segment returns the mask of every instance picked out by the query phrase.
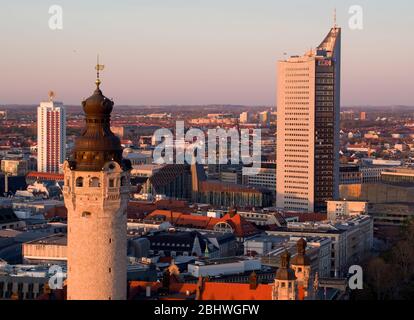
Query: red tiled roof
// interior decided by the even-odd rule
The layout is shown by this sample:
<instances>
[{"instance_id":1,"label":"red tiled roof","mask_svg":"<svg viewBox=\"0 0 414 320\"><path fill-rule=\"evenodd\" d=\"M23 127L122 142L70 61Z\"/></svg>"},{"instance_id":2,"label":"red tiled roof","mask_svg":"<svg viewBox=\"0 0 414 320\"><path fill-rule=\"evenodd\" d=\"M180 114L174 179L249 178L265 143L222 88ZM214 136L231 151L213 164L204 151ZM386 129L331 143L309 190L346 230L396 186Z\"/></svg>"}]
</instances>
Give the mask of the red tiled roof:
<instances>
[{"instance_id":1,"label":"red tiled roof","mask_svg":"<svg viewBox=\"0 0 414 320\"><path fill-rule=\"evenodd\" d=\"M156 210L147 216L149 218L153 218L157 216L164 216L166 220L175 226L192 226L196 228L207 229L212 229L216 223L220 221L220 219L211 217L203 216L197 216L186 213L173 211L169 210Z\"/></svg>"},{"instance_id":2,"label":"red tiled roof","mask_svg":"<svg viewBox=\"0 0 414 320\"><path fill-rule=\"evenodd\" d=\"M195 294L200 291L199 300L272 300L272 285L268 284L258 284L256 288L252 289L249 283L228 283L204 281L203 284L197 283L183 283L172 281L169 287L169 294L162 299L182 299L186 296ZM162 286L162 282L131 281L129 287L129 299L133 299L140 293L145 292L147 287L151 287L151 295L155 295ZM201 285L202 289L199 291L199 287Z\"/></svg>"},{"instance_id":3,"label":"red tiled roof","mask_svg":"<svg viewBox=\"0 0 414 320\"><path fill-rule=\"evenodd\" d=\"M200 300L272 300L272 286L267 284L258 284L256 289L251 289L250 284L246 283L224 283L212 282L206 281L201 292Z\"/></svg>"},{"instance_id":4,"label":"red tiled roof","mask_svg":"<svg viewBox=\"0 0 414 320\"><path fill-rule=\"evenodd\" d=\"M150 213L158 209L162 210L166 209L173 210L178 210L181 212L189 212L192 210L188 207L188 203L186 201L176 200L161 200L154 202L132 201L131 200L128 204L127 212L128 218L133 219L142 219Z\"/></svg>"},{"instance_id":5,"label":"red tiled roof","mask_svg":"<svg viewBox=\"0 0 414 320\"><path fill-rule=\"evenodd\" d=\"M37 172L29 172L26 177L28 178L32 178L50 180L63 181L64 177L64 175L63 174L55 173Z\"/></svg>"},{"instance_id":6,"label":"red tiled roof","mask_svg":"<svg viewBox=\"0 0 414 320\"><path fill-rule=\"evenodd\" d=\"M226 214L223 218L220 219L220 222L226 222L230 224L234 230L235 235L239 237L249 236L254 234L258 231L254 224L246 220L241 216L238 214L234 214L232 217L230 214Z\"/></svg>"},{"instance_id":7,"label":"red tiled roof","mask_svg":"<svg viewBox=\"0 0 414 320\"><path fill-rule=\"evenodd\" d=\"M197 284L195 283L173 283L171 284L170 285L170 290L171 292L187 294L187 290L190 294L195 294L197 290Z\"/></svg>"},{"instance_id":8,"label":"red tiled roof","mask_svg":"<svg viewBox=\"0 0 414 320\"><path fill-rule=\"evenodd\" d=\"M129 286L128 299L134 299L139 293L144 292L145 292L147 287L151 287L151 293L155 293L162 285L160 282L156 282L138 281L131 281L130 283L129 281Z\"/></svg>"},{"instance_id":9,"label":"red tiled roof","mask_svg":"<svg viewBox=\"0 0 414 320\"><path fill-rule=\"evenodd\" d=\"M154 218L157 216L161 216L165 217L166 221L170 222L172 225L177 226L187 227L191 226L195 228L206 229L212 230L217 223L221 222L225 222L229 224L233 229L236 236L241 237L251 235L257 233L257 228L251 223L247 221L237 213L232 217L229 213L222 218L216 218L205 216L198 216L180 212L165 210L156 210L147 216L149 218Z\"/></svg>"},{"instance_id":10,"label":"red tiled roof","mask_svg":"<svg viewBox=\"0 0 414 320\"><path fill-rule=\"evenodd\" d=\"M151 295L156 294L158 290L162 287L162 283L160 282L135 281L129 282L129 293L128 295L129 299L134 299L139 293L146 292L146 288L149 287L151 288ZM182 294L183 296L187 296L187 292L191 295L196 293L197 289L197 283L181 283L172 281L169 287L169 291L170 295ZM169 297L164 297L163 300L167 299L182 300L182 298L176 297L177 298Z\"/></svg>"}]
</instances>

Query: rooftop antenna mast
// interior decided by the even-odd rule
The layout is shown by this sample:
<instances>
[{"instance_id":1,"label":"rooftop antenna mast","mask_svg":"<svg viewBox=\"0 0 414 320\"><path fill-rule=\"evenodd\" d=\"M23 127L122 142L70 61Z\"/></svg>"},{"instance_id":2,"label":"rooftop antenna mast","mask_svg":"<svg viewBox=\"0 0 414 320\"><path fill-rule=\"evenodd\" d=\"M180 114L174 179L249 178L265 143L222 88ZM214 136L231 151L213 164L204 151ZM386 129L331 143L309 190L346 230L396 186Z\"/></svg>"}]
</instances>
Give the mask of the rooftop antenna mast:
<instances>
[{"instance_id":1,"label":"rooftop antenna mast","mask_svg":"<svg viewBox=\"0 0 414 320\"><path fill-rule=\"evenodd\" d=\"M49 102L53 102L54 96L55 98L55 92L51 90L48 92Z\"/></svg>"},{"instance_id":2,"label":"rooftop antenna mast","mask_svg":"<svg viewBox=\"0 0 414 320\"><path fill-rule=\"evenodd\" d=\"M336 30L337 26L337 11L335 7L333 16L334 22L334 27Z\"/></svg>"}]
</instances>

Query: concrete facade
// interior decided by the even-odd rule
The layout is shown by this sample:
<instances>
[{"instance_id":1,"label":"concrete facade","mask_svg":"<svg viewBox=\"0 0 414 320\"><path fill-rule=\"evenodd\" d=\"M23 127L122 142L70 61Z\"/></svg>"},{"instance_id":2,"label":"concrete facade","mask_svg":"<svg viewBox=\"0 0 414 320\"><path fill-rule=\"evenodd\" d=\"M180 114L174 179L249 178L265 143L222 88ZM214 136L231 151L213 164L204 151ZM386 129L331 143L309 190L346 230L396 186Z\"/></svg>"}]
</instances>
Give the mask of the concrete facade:
<instances>
[{"instance_id":1,"label":"concrete facade","mask_svg":"<svg viewBox=\"0 0 414 320\"><path fill-rule=\"evenodd\" d=\"M308 212L322 211L326 210L326 200L338 198L339 172L339 139L340 89L341 35L341 29L334 26L322 42L315 50L311 50L302 56L293 56L286 60L278 62L277 97L277 162L276 203L277 207L282 209Z\"/></svg>"}]
</instances>

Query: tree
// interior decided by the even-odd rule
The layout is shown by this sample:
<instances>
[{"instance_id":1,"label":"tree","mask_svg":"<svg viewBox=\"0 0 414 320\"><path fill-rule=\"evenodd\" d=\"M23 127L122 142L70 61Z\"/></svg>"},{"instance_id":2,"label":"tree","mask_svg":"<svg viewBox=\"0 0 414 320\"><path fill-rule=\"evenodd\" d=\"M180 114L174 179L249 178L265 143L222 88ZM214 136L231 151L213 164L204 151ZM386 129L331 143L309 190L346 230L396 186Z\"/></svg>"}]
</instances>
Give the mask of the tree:
<instances>
[{"instance_id":1,"label":"tree","mask_svg":"<svg viewBox=\"0 0 414 320\"><path fill-rule=\"evenodd\" d=\"M367 283L372 290L375 295L377 300L383 300L389 297L389 295L392 290L393 280L393 276L392 269L390 265L385 263L383 259L377 256L368 262L367 271L366 277Z\"/></svg>"}]
</instances>

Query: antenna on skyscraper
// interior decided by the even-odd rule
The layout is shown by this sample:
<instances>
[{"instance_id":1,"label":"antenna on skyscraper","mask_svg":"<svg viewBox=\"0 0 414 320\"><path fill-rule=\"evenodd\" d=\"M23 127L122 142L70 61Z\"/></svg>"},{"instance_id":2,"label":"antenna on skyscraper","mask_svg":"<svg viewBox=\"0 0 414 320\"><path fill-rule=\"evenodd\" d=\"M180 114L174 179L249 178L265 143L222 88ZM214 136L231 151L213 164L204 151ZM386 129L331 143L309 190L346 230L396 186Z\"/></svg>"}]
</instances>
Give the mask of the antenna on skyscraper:
<instances>
[{"instance_id":1,"label":"antenna on skyscraper","mask_svg":"<svg viewBox=\"0 0 414 320\"><path fill-rule=\"evenodd\" d=\"M337 12L336 8L334 8L334 12L333 16L334 22L334 27L336 30L337 24Z\"/></svg>"},{"instance_id":2,"label":"antenna on skyscraper","mask_svg":"<svg viewBox=\"0 0 414 320\"><path fill-rule=\"evenodd\" d=\"M49 102L52 102L55 96L55 95L54 91L51 90L48 92Z\"/></svg>"}]
</instances>

